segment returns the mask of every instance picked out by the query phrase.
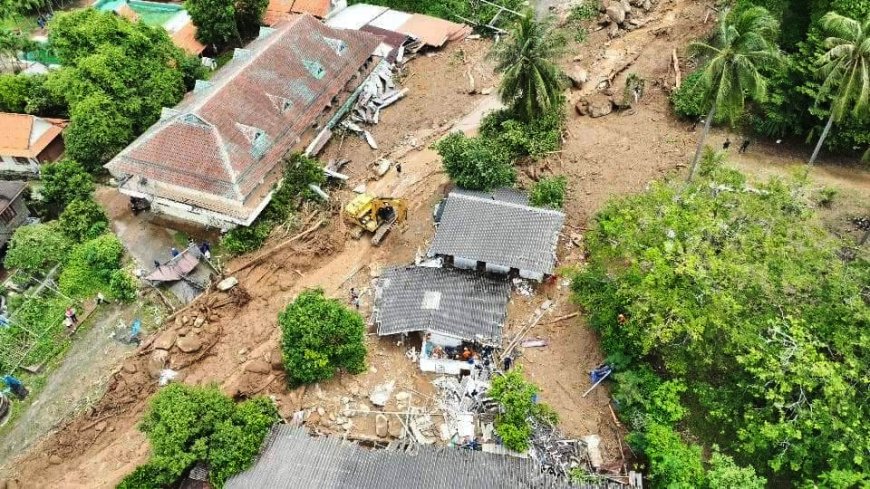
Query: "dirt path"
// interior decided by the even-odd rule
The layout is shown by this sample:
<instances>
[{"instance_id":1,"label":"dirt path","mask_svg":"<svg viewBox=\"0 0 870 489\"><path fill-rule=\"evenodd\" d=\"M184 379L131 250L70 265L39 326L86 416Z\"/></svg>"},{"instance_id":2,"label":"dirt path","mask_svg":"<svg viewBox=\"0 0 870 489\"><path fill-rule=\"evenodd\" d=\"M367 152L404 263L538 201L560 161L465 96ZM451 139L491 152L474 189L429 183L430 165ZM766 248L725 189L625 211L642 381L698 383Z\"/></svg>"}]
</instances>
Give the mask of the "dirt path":
<instances>
[{"instance_id":1,"label":"dirt path","mask_svg":"<svg viewBox=\"0 0 870 489\"><path fill-rule=\"evenodd\" d=\"M24 450L64 420L91 404L101 396L113 370L121 359L136 348L111 339L111 333L120 320L128 325L134 315L134 307L115 305L100 312L99 320L75 341L60 365L50 376L47 384L40 392L37 398L4 437L0 453L0 463L5 463L10 456L14 456ZM154 323L153 317L149 322Z\"/></svg>"}]
</instances>

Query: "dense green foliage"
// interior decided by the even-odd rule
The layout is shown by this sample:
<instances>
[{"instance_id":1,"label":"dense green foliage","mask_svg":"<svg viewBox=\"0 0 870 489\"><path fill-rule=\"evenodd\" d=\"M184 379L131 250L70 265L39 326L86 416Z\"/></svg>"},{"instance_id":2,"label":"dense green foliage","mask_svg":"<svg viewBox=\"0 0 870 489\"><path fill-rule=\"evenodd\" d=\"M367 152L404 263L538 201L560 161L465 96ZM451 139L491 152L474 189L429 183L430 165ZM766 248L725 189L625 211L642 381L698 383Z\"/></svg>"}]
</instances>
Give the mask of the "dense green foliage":
<instances>
[{"instance_id":1,"label":"dense green foliage","mask_svg":"<svg viewBox=\"0 0 870 489\"><path fill-rule=\"evenodd\" d=\"M731 15L737 15L742 11L755 6L765 7L779 20L782 27L778 40L787 57L786 62L778 67L767 66L763 70L769 81L767 100L753 107L747 121L755 133L772 138L796 137L810 141L817 139L830 115L830 94L819 93L823 82L817 61L825 52L826 35L821 24L822 17L830 11L858 20L866 19L870 12L870 3L862 0L736 0L736 6ZM870 121L848 116L835 125L825 144L828 149L841 152L865 151L870 145Z\"/></svg>"},{"instance_id":2,"label":"dense green foliage","mask_svg":"<svg viewBox=\"0 0 870 489\"><path fill-rule=\"evenodd\" d=\"M35 76L8 74L2 74L0 77L0 111L4 112L21 113L27 112L28 103L31 95L44 81L42 76Z\"/></svg>"},{"instance_id":3,"label":"dense green foliage","mask_svg":"<svg viewBox=\"0 0 870 489\"><path fill-rule=\"evenodd\" d=\"M649 458L652 479L662 482L680 481L695 485L698 481L698 450L675 435L677 427L689 428L705 442L719 444L724 452L764 473L793 480L814 481L846 480L870 472L870 424L866 395L870 382L866 354L870 338L870 309L864 288L870 281L870 263L863 257L844 262L838 254L842 245L816 226L803 186L774 180L750 187L741 173L716 166L714 158L706 158L699 181L688 185L654 184L643 194L615 201L599 213L587 238L589 264L574 280L573 287L593 326L601 333L602 345L619 369L615 393L622 415L635 431L631 439ZM734 478L743 477L720 461L721 471ZM726 478L713 467L709 482ZM652 363L667 381L658 378L646 365Z\"/></svg>"},{"instance_id":4,"label":"dense green foliage","mask_svg":"<svg viewBox=\"0 0 870 489\"><path fill-rule=\"evenodd\" d=\"M442 163L447 173L456 184L461 187L474 190L490 190L494 188L505 186L510 186L516 181L516 173L511 163L511 153L496 140L484 137L468 137L460 132L453 132L433 145L442 159Z\"/></svg>"},{"instance_id":5,"label":"dense green foliage","mask_svg":"<svg viewBox=\"0 0 870 489\"><path fill-rule=\"evenodd\" d=\"M65 134L67 155L91 170L96 170L119 150L158 119L162 107L172 106L180 100L185 91L202 72L202 68L172 43L165 30L131 22L110 12L101 12L94 9L82 9L55 15L49 25L49 40L63 67L49 75L44 85L52 97L64 100L70 117L70 125Z\"/></svg>"},{"instance_id":6,"label":"dense green foliage","mask_svg":"<svg viewBox=\"0 0 870 489\"><path fill-rule=\"evenodd\" d=\"M425 14L461 23L466 23L471 19L476 30L482 34L490 35L495 33L485 26L491 23L498 12L499 8L482 2L462 0L349 0L349 4L361 3L384 6L401 11ZM521 0L494 0L490 2L515 11L520 11L525 3ZM514 18L509 12L503 12L496 20L494 26L503 27Z\"/></svg>"},{"instance_id":7,"label":"dense green foliage","mask_svg":"<svg viewBox=\"0 0 870 489\"><path fill-rule=\"evenodd\" d=\"M172 486L183 473L199 461L207 462L209 469L209 481L213 487L221 488L230 477L247 469L259 452L262 443L270 428L278 419L276 405L267 397L258 397L236 404L216 387L194 387L181 384L171 384L154 395L139 427L146 435L151 445L152 455L150 461L139 467L119 484L119 489L163 488Z\"/></svg>"},{"instance_id":8,"label":"dense green foliage","mask_svg":"<svg viewBox=\"0 0 870 489\"><path fill-rule=\"evenodd\" d=\"M65 159L49 165L42 166L40 170L40 177L42 185L40 193L46 205L53 209L58 213L73 201L90 199L95 188L92 176L76 161L69 159Z\"/></svg>"},{"instance_id":9,"label":"dense green foliage","mask_svg":"<svg viewBox=\"0 0 870 489\"><path fill-rule=\"evenodd\" d=\"M62 232L68 236L74 242L80 242L95 238L108 230L108 217L100 205L92 199L76 199L68 204L58 218L58 223Z\"/></svg>"},{"instance_id":10,"label":"dense green foliage","mask_svg":"<svg viewBox=\"0 0 870 489\"><path fill-rule=\"evenodd\" d=\"M21 269L30 273L46 272L55 265L64 261L72 245L70 241L61 231L55 223L42 223L19 227L12 235L4 261L4 267L8 269Z\"/></svg>"},{"instance_id":11,"label":"dense green foliage","mask_svg":"<svg viewBox=\"0 0 870 489\"><path fill-rule=\"evenodd\" d=\"M529 440L533 431L532 422L557 423L557 415L548 405L536 402L537 386L523 379L522 368L516 368L500 376L494 377L488 395L502 406L502 411L497 415L495 423L495 430L505 447L518 452L525 452L529 447Z\"/></svg>"},{"instance_id":12,"label":"dense green foliage","mask_svg":"<svg viewBox=\"0 0 870 489\"><path fill-rule=\"evenodd\" d=\"M240 34L243 38L252 38L258 35L260 26L263 24L263 16L269 4L269 0L236 0L235 5L235 19L238 30Z\"/></svg>"},{"instance_id":13,"label":"dense green foliage","mask_svg":"<svg viewBox=\"0 0 870 489\"><path fill-rule=\"evenodd\" d=\"M23 355L20 359L20 365L38 365L53 357L69 340L63 321L64 312L73 302L57 295L47 297L38 297L22 300L19 306L16 300L10 299L10 310L13 311L10 327L0 329L0 365L0 372L10 372L14 366L14 362L19 354Z\"/></svg>"},{"instance_id":14,"label":"dense green foliage","mask_svg":"<svg viewBox=\"0 0 870 489\"><path fill-rule=\"evenodd\" d=\"M282 346L283 358L289 384L294 386L331 379L339 368L354 373L359 373L365 370L366 347L364 341L365 325L361 316L334 299L326 298L320 289L304 291L279 314L278 322L282 332Z\"/></svg>"},{"instance_id":15,"label":"dense green foliage","mask_svg":"<svg viewBox=\"0 0 870 489\"><path fill-rule=\"evenodd\" d=\"M496 62L495 70L502 75L499 90L499 95L502 101L517 118L528 122L551 112L561 106L564 77L556 63L564 43L552 28L549 22L538 20L530 9L513 26L507 39L495 45L491 54Z\"/></svg>"},{"instance_id":16,"label":"dense green foliage","mask_svg":"<svg viewBox=\"0 0 870 489\"><path fill-rule=\"evenodd\" d=\"M563 176L555 176L551 177L543 178L534 184L529 195L529 201L533 206L542 207L548 207L556 209L560 209L564 206L565 196L567 188L567 179Z\"/></svg>"},{"instance_id":17,"label":"dense green foliage","mask_svg":"<svg viewBox=\"0 0 870 489\"><path fill-rule=\"evenodd\" d=\"M521 121L508 110L497 110L486 115L481 121L480 132L481 137L497 142L501 146L514 158L530 156L534 158L539 158L550 152L558 150L561 145L561 138L564 119L563 101L559 100L558 104L546 113L539 116L528 122Z\"/></svg>"},{"instance_id":18,"label":"dense green foliage","mask_svg":"<svg viewBox=\"0 0 870 489\"><path fill-rule=\"evenodd\" d=\"M775 41L779 27L778 22L763 7L751 7L733 16L722 16L709 42L692 42L689 50L703 59L706 64L700 69L701 74L696 87L702 94L702 107L707 113L705 124L689 173L690 180L694 177L702 152L703 145L713 120L722 120L733 126L744 113L747 101L764 102L767 98L768 81L763 72L765 68L775 67L781 64L782 59Z\"/></svg>"},{"instance_id":19,"label":"dense green foliage","mask_svg":"<svg viewBox=\"0 0 870 489\"><path fill-rule=\"evenodd\" d=\"M237 26L235 4L233 0L187 0L184 5L190 16L192 21L197 27L197 39L204 44L217 46L221 48L233 41L240 41L240 34Z\"/></svg>"},{"instance_id":20,"label":"dense green foliage","mask_svg":"<svg viewBox=\"0 0 870 489\"><path fill-rule=\"evenodd\" d=\"M257 219L249 227L240 226L227 232L222 239L221 244L224 250L232 255L236 255L256 250L263 245L274 227L286 221L292 217L297 206L304 200L318 198L309 188L309 184L322 185L325 181L323 170L318 160L299 154L293 154L285 164L283 177L279 185L274 192L269 203Z\"/></svg>"},{"instance_id":21,"label":"dense green foliage","mask_svg":"<svg viewBox=\"0 0 870 489\"><path fill-rule=\"evenodd\" d=\"M84 297L93 296L102 291L113 298L115 295L110 287L113 275L121 268L123 253L123 247L118 239L113 234L107 233L73 246L64 266L58 281L61 291L70 296L77 297Z\"/></svg>"},{"instance_id":22,"label":"dense green foliage","mask_svg":"<svg viewBox=\"0 0 870 489\"><path fill-rule=\"evenodd\" d=\"M676 114L681 117L689 119L697 119L706 114L704 99L705 94L701 82L703 71L699 70L695 70L687 76L678 89L673 92L670 97L671 103Z\"/></svg>"}]
</instances>

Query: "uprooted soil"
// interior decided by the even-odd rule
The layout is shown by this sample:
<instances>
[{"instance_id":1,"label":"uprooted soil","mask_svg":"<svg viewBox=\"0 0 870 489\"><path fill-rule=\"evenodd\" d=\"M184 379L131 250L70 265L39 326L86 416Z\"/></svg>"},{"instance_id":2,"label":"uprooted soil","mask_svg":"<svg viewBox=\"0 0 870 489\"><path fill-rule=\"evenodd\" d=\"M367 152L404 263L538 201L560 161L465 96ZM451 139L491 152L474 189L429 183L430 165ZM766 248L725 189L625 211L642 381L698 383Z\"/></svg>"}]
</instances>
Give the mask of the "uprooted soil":
<instances>
[{"instance_id":1,"label":"uprooted soil","mask_svg":"<svg viewBox=\"0 0 870 489\"><path fill-rule=\"evenodd\" d=\"M382 247L374 247L365 239L354 241L335 213L304 214L296 230L272 238L266 250L323 220L323 225L243 270L238 269L260 254L239 258L226 267L240 282L234 293L210 292L168 321L165 330L149 340L113 372L104 397L5 468L5 474L18 479L26 487L110 487L148 457L148 443L136 427L150 395L157 390L154 372L164 366L180 371L180 381L194 384L217 383L224 391L240 398L261 393L274 396L285 418L301 408L322 409L308 424L317 431L334 432L332 420L344 397L363 402L373 385L396 379L396 391L413 391L416 405L430 403L431 379L403 356L406 348L369 334L369 371L357 376L344 375L310 388L289 390L275 356L280 341L275 316L304 287L322 287L328 295L347 300L350 286L363 292L362 312L368 317L371 281L384 266L410 263L432 237L431 208L442 196L447 183L435 153L426 146L452 127L473 128L482 107L496 107L492 96L469 94L469 72L480 90L494 83L482 58L489 44L483 41L470 40L450 46L437 55L411 61L405 83L412 88L407 98L384 111L382 123L371 130L381 150L372 150L355 135L332 140L322 158L346 158L352 161L343 171L351 177L345 189L364 183L372 193L410 198L410 222L391 232ZM666 98L673 85L671 54L708 29L711 21L703 5L689 0L662 0L646 26L609 41L604 31L593 32L584 46L573 45L564 65L568 69L579 63L588 69L590 80L613 79L615 88L632 72L647 80L646 92L635 108L596 119L569 114L568 135L562 152L523 169L523 181L549 172L569 176L568 219L558 246L561 264L576 264L582 260L582 236L590 218L610 197L641 191L649 182L681 170L693 151L696 135L670 116ZM610 414L608 389L603 384L583 398L582 393L590 386L588 371L603 360L595 334L586 326L581 315L556 321L576 311L565 282L560 278L554 283L537 287L534 297L513 293L504 338L511 339L545 299L554 301L550 310L527 335L548 339L548 347L523 349L519 361L529 378L541 387L541 398L560 413L562 430L569 436L601 435L605 466L620 467L630 455L619 437L624 431ZM402 162L403 172L376 179L371 165L381 157ZM369 437L373 431L371 420L357 415L348 436ZM867 172L853 171L844 175L852 189L867 188ZM333 210L350 197L349 190L333 191ZM819 170L832 186L844 182L834 172ZM775 148L763 147L771 153L763 158L784 164ZM737 164L751 169L757 164L742 155ZM614 68L633 58L627 68L611 78ZM587 92L587 87L569 94L571 103ZM465 120L451 126L451 122L471 113Z\"/></svg>"}]
</instances>

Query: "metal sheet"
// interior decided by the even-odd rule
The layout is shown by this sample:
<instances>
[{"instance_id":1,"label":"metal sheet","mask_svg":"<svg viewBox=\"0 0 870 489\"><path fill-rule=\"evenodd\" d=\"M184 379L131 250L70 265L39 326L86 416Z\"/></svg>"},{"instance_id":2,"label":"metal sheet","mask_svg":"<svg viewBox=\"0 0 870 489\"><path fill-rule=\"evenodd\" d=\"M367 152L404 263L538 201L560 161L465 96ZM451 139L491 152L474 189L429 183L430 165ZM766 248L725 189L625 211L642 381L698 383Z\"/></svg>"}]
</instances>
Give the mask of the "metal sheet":
<instances>
[{"instance_id":1,"label":"metal sheet","mask_svg":"<svg viewBox=\"0 0 870 489\"><path fill-rule=\"evenodd\" d=\"M342 29L358 30L389 9L385 7L376 6L364 4L355 4L340 11L326 21L326 25L330 27Z\"/></svg>"}]
</instances>

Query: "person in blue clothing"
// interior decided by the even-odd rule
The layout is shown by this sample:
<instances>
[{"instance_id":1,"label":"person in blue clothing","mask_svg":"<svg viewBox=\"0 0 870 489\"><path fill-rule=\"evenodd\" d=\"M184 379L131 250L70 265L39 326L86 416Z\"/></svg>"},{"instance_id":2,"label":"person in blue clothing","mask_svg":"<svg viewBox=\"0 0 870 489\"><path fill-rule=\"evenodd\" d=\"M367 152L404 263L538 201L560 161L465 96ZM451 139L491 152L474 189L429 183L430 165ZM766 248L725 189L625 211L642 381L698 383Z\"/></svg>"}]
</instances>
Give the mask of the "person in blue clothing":
<instances>
[{"instance_id":1,"label":"person in blue clothing","mask_svg":"<svg viewBox=\"0 0 870 489\"><path fill-rule=\"evenodd\" d=\"M21 381L16 378L12 376L7 374L3 378L4 383L8 386L10 390L14 395L20 399L25 399L28 394L28 391Z\"/></svg>"}]
</instances>

